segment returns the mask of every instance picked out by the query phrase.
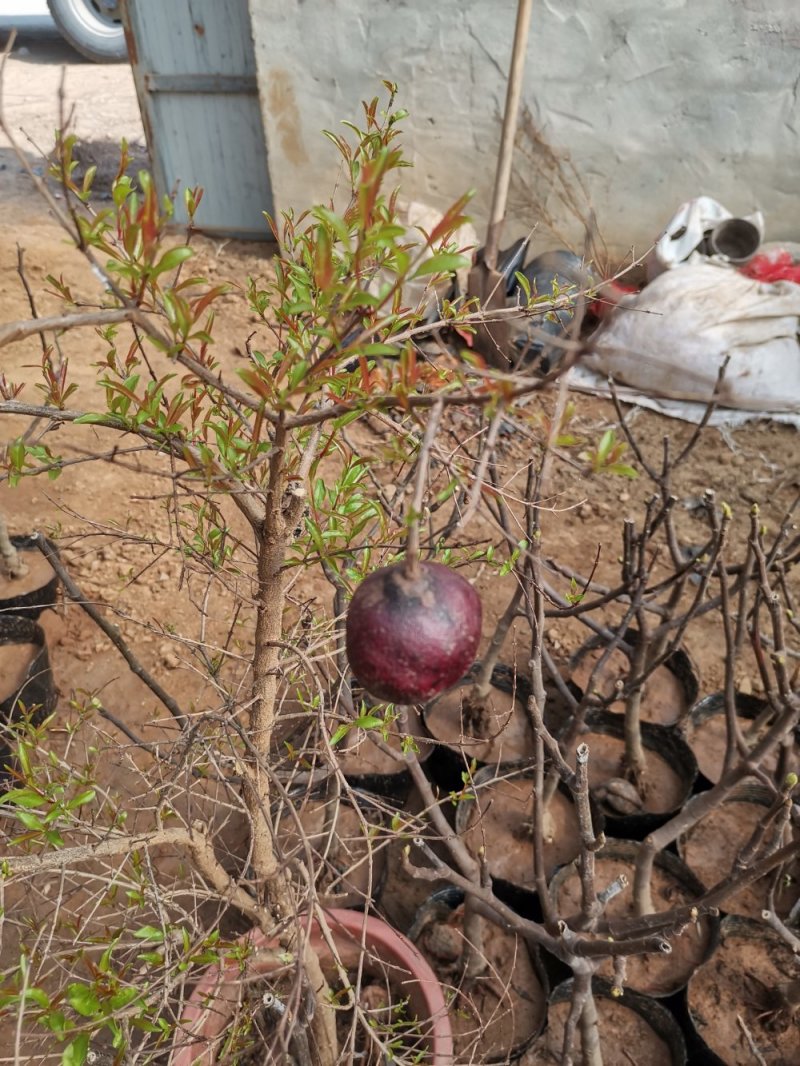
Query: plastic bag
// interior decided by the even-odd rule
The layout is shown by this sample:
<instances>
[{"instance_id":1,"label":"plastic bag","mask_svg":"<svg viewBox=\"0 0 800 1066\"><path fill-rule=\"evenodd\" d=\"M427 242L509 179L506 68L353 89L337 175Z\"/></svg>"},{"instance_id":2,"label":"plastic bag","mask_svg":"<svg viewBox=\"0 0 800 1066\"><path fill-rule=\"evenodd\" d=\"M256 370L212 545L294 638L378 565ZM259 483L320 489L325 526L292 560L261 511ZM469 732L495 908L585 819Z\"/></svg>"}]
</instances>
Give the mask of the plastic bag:
<instances>
[{"instance_id":1,"label":"plastic bag","mask_svg":"<svg viewBox=\"0 0 800 1066\"><path fill-rule=\"evenodd\" d=\"M763 411L800 411L800 347L797 336L800 319L800 286L786 280L768 284L745 277L735 269L699 259L659 275L639 294L623 297L613 318L596 332L590 342L593 354L586 359L589 366L647 394L683 400L707 401L712 397L721 365L727 354L731 357L718 398L722 406Z\"/></svg>"},{"instance_id":2,"label":"plastic bag","mask_svg":"<svg viewBox=\"0 0 800 1066\"><path fill-rule=\"evenodd\" d=\"M743 274L748 277L767 282L785 280L800 284L800 244L793 242L772 242L762 246L759 253L741 269Z\"/></svg>"},{"instance_id":3,"label":"plastic bag","mask_svg":"<svg viewBox=\"0 0 800 1066\"><path fill-rule=\"evenodd\" d=\"M760 211L743 218L734 218L730 211L711 197L699 196L681 205L656 243L647 261L647 278L652 279L663 271L703 257L711 257L723 262L739 264L745 262L756 253L764 235L764 219Z\"/></svg>"}]
</instances>

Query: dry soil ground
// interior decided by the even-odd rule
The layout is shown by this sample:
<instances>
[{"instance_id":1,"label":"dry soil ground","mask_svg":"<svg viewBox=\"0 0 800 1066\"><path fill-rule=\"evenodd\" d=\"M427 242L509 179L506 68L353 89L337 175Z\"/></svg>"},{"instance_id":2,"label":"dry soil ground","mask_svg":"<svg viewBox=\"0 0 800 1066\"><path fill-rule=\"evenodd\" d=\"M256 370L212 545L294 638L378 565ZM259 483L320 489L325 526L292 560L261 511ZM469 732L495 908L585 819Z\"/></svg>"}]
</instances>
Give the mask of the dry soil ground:
<instances>
[{"instance_id":1,"label":"dry soil ground","mask_svg":"<svg viewBox=\"0 0 800 1066\"><path fill-rule=\"evenodd\" d=\"M195 639L199 637L197 604L203 593L201 586L180 584L181 562L171 543L164 507L166 466L133 454L108 464L82 462L88 451L110 447L109 441L90 427L59 431L53 447L75 461L56 481L25 479L15 489L0 483L0 504L14 531L53 530L79 585L96 601L110 605L147 668L185 704L204 700L204 686L182 645L170 639L173 632ZM750 504L759 503L766 525L774 530L800 487L800 443L796 430L764 422L730 432L706 431L691 462L683 467L675 481L681 540L690 546L703 540L705 527L695 505L708 487L733 506L735 516L731 542L742 555ZM28 54L9 60L4 101L10 124L25 131L33 142L47 149L57 118L61 64L66 64L65 93L75 105L76 132L92 141L106 137L142 140L131 76L125 67L84 64L60 43L27 41ZM46 275L65 276L86 299L98 299L101 286L32 187L9 148L0 139L0 325L29 316L29 303L17 272L18 248L24 255L25 272L41 314L56 310L57 302L47 291ZM579 464L557 464L552 487L554 510L547 523L547 552L586 574L600 546L597 580L612 582L617 570L621 519L639 514L650 487L645 479L587 478ZM104 703L148 738L161 734L151 721L161 714L150 694L81 611L71 607L51 625L52 660L64 714L75 691L99 693ZM248 275L265 275L270 269L265 246L201 241L197 242L199 272L244 283ZM250 313L241 288L223 299L215 330L218 357L227 368L240 364L246 336L262 328ZM721 686L722 634L711 622L689 636L689 649L699 666L703 693ZM680 449L692 428L640 410L634 423L647 455L659 455L665 434ZM86 329L61 341L77 382L88 382L105 346ZM593 436L616 421L612 406L604 401L577 396L576 427ZM38 360L39 340L35 338L1 351L0 368L10 378ZM584 637L573 623L551 626L547 637L558 659L564 659ZM501 609L507 593L484 574L477 579L484 598L487 630ZM518 469L525 460L526 440L514 435L502 444L508 469ZM758 690L758 679L748 657L737 665L737 682L745 689ZM7 416L1 416L0 437L8 441L26 428ZM224 629L229 619L212 615L208 630ZM321 585L311 592L329 601L329 590Z\"/></svg>"}]
</instances>

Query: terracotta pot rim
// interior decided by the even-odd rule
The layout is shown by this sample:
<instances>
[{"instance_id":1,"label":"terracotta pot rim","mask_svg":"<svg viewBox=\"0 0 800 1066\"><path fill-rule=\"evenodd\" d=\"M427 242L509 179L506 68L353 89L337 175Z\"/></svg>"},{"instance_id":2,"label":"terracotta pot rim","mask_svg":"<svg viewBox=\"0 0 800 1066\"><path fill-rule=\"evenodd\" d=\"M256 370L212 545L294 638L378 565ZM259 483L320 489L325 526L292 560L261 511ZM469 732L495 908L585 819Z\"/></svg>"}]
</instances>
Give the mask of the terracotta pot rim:
<instances>
[{"instance_id":1,"label":"terracotta pot rim","mask_svg":"<svg viewBox=\"0 0 800 1066\"><path fill-rule=\"evenodd\" d=\"M377 958L405 969L411 976L408 987L403 986L418 1017L431 1023L427 1038L432 1066L451 1066L453 1059L453 1037L446 1003L440 982L420 951L405 937L382 920L360 912L331 907L325 911L334 939L360 946L363 938L366 949L374 951ZM215 1061L214 1040L226 1027L223 1011L210 1012L204 1002L220 984L226 972L235 978L239 976L239 963L231 961L209 967L193 990L183 1013L181 1027L174 1034L170 1066L189 1066L199 1063L209 1066ZM274 968L274 959L270 960L264 949L275 943L258 930L251 930L238 939L240 943L249 943L263 952L264 973ZM332 956L316 921L312 921L310 937L313 948L324 960ZM365 972L369 972L369 956L365 954Z\"/></svg>"}]
</instances>

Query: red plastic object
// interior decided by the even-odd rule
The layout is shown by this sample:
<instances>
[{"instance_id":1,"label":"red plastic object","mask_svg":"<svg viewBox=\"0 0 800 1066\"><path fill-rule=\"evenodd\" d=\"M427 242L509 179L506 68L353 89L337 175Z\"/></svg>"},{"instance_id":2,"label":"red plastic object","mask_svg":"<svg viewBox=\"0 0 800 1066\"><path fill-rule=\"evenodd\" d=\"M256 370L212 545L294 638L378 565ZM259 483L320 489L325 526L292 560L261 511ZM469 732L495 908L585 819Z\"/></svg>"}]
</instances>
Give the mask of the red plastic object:
<instances>
[{"instance_id":1,"label":"red plastic object","mask_svg":"<svg viewBox=\"0 0 800 1066\"><path fill-rule=\"evenodd\" d=\"M424 957L410 941L382 920L359 912L334 908L325 912L343 966L347 969L356 967L363 953L364 972L388 972L399 992L408 999L411 1010L421 1023L430 1022L426 1035L432 1066L451 1066L454 1057L453 1038L447 1007L440 982ZM209 968L193 990L182 1016L182 1023L175 1031L170 1066L214 1066L221 1040L239 999L239 991L243 976L240 962L230 961ZM283 964L277 957L275 942L253 929L239 941L251 943L255 953L247 959L247 977L267 973ZM332 955L316 921L311 924L310 943L325 970L333 963Z\"/></svg>"},{"instance_id":2,"label":"red plastic object","mask_svg":"<svg viewBox=\"0 0 800 1066\"><path fill-rule=\"evenodd\" d=\"M795 262L792 256L788 251L771 254L761 254L757 255L741 268L741 273L748 277L765 282L773 282L787 280L800 285L800 262Z\"/></svg>"},{"instance_id":3,"label":"red plastic object","mask_svg":"<svg viewBox=\"0 0 800 1066\"><path fill-rule=\"evenodd\" d=\"M600 320L607 318L614 312L621 299L626 295L640 291L636 287L611 280L602 283L598 290L598 297L589 304L588 312Z\"/></svg>"}]
</instances>

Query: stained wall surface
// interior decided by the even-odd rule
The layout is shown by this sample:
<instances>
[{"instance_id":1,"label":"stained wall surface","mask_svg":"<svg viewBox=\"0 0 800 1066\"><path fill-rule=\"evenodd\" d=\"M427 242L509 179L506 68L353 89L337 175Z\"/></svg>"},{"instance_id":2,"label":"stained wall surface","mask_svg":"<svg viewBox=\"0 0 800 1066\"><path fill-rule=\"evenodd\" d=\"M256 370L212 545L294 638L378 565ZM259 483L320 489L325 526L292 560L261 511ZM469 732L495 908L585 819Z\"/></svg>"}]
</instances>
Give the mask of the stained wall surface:
<instances>
[{"instance_id":1,"label":"stained wall surface","mask_svg":"<svg viewBox=\"0 0 800 1066\"><path fill-rule=\"evenodd\" d=\"M767 218L767 238L800 238L800 110L800 2L790 0L535 0L523 98L529 116L520 133L509 214L509 234L539 225L539 244L554 244L543 222L547 217L563 239L581 246L586 207L591 202L602 235L614 251L644 250L683 200L702 193L714 196L739 215L761 207ZM473 217L481 230L490 200L516 9L513 0L249 0L273 196L277 209L302 208L329 195L338 170L336 152L319 132L357 114L360 101L378 94L383 77L400 84L400 102L411 111L404 143L415 166L403 175L403 193L440 207L474 187ZM567 184L573 198L570 208L559 193ZM559 178L551 152L562 162Z\"/></svg>"}]
</instances>

